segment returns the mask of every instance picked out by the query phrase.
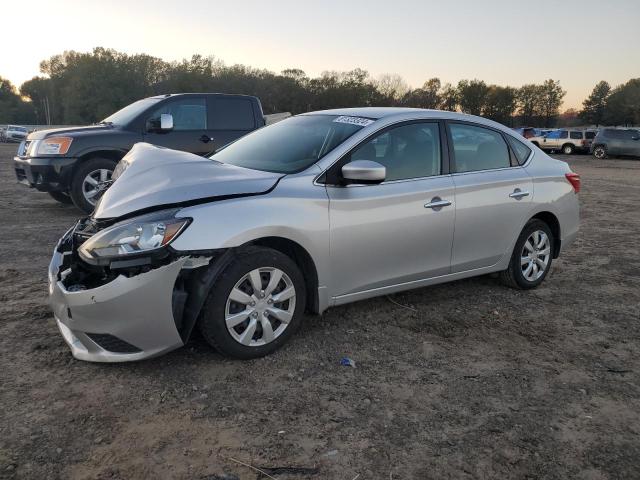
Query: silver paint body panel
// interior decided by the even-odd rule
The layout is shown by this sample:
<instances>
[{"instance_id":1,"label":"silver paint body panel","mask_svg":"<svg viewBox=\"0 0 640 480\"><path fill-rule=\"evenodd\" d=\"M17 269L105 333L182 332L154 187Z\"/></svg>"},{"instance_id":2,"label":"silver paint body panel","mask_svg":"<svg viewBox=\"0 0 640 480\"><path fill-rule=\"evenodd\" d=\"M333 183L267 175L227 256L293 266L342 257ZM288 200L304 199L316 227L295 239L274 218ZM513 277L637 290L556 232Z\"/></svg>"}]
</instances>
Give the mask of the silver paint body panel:
<instances>
[{"instance_id":1,"label":"silver paint body panel","mask_svg":"<svg viewBox=\"0 0 640 480\"><path fill-rule=\"evenodd\" d=\"M319 309L381 295L506 269L517 237L527 221L539 212L550 212L559 219L562 250L567 248L577 235L579 220L578 197L564 175L571 170L566 163L554 159L504 126L485 119L452 112L406 109L343 109L315 114L349 115L376 119L303 172L286 175L251 171L219 164L184 153L144 146L136 154L148 159L134 162L105 194L95 215L99 218L117 217L145 208L209 196L224 197L182 208L176 216L193 218L191 225L170 245L177 253L194 251L237 247L269 236L292 240L306 250L315 264L318 276ZM491 127L526 143L533 151L524 166L364 185L342 187L322 184L318 179L328 168L370 135L391 125L417 120L461 120ZM136 277L119 279L95 290L76 293L64 292L59 282L53 282L52 300L57 319L71 331L89 332L87 325L104 327L104 333L113 333L138 346L143 338L151 356L181 345L175 327L169 329L171 291L180 267L177 262ZM124 331L126 314L137 321L136 330ZM438 198L452 204L436 208L424 207ZM72 320L65 317L65 304L78 311ZM101 360L75 349L77 358ZM529 194L516 198L509 195L517 191ZM150 166L160 158L162 165ZM103 296L91 296L98 289ZM225 200L224 195L239 195Z\"/></svg>"}]
</instances>

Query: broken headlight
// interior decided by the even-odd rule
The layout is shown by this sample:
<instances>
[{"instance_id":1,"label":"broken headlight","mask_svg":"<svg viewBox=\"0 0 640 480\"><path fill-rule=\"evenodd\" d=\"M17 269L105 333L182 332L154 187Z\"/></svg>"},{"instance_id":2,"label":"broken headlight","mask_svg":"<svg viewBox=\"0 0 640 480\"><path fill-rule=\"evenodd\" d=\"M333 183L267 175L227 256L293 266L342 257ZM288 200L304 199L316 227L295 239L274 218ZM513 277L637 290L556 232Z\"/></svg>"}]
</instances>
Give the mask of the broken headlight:
<instances>
[{"instance_id":1,"label":"broken headlight","mask_svg":"<svg viewBox=\"0 0 640 480\"><path fill-rule=\"evenodd\" d=\"M182 232L190 222L191 218L175 218L166 211L143 216L118 223L93 235L80 246L79 253L83 260L92 264L103 264L107 261L148 253L161 249L166 246Z\"/></svg>"}]
</instances>

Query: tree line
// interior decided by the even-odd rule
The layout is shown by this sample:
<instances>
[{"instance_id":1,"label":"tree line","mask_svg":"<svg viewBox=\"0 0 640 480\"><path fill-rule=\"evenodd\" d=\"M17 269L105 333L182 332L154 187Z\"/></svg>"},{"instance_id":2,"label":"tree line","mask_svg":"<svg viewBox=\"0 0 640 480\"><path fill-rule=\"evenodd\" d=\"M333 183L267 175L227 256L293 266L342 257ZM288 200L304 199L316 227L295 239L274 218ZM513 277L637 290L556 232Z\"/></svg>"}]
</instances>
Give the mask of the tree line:
<instances>
[{"instance_id":1,"label":"tree line","mask_svg":"<svg viewBox=\"0 0 640 480\"><path fill-rule=\"evenodd\" d=\"M442 109L480 115L508 125L529 125L551 127L561 121L560 107L566 93L557 80L550 79L540 84L529 84L518 88L488 84L479 79L461 80L455 85L431 78L418 88L411 88L399 75L388 75L372 78L366 70L358 69L345 72L327 71L313 78L300 69L288 69L278 73L241 65L228 66L214 58L197 55L179 62L170 62L145 54L128 55L111 49L95 48L90 54L71 51L54 56L40 63L41 74L24 83L19 90L0 77L0 123L51 124L83 124L96 122L137 99L160 94L182 92L220 92L256 95L261 99L265 113L289 111L294 114L309 111L350 106L395 106ZM579 113L586 123L640 123L640 79L635 79L622 86L611 89L606 82L600 82Z\"/></svg>"}]
</instances>

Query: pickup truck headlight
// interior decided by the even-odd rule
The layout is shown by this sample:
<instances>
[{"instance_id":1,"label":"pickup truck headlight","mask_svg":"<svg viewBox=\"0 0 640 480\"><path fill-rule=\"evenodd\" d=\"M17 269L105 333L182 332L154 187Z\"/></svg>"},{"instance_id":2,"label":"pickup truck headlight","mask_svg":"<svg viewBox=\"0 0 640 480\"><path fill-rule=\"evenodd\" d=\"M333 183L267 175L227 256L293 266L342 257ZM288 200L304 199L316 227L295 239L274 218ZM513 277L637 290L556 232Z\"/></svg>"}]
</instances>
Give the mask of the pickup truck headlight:
<instances>
[{"instance_id":1,"label":"pickup truck headlight","mask_svg":"<svg viewBox=\"0 0 640 480\"><path fill-rule=\"evenodd\" d=\"M151 214L114 225L97 233L84 242L79 249L79 253L83 260L91 264L104 264L113 259L119 259L151 252L164 248L174 240L190 224L191 218L160 218L156 215Z\"/></svg>"},{"instance_id":2,"label":"pickup truck headlight","mask_svg":"<svg viewBox=\"0 0 640 480\"><path fill-rule=\"evenodd\" d=\"M73 139L70 137L49 137L40 141L38 145L36 154L55 155L63 155L67 153L71 145Z\"/></svg>"}]
</instances>

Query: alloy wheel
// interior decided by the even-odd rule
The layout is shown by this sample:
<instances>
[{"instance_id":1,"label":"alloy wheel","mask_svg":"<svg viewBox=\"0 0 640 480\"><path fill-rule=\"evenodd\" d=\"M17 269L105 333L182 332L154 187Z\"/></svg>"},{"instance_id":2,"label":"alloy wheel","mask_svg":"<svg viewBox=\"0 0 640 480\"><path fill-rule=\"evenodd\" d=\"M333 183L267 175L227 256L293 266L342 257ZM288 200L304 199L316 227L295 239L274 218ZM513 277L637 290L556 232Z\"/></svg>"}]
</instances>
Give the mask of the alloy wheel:
<instances>
[{"instance_id":1,"label":"alloy wheel","mask_svg":"<svg viewBox=\"0 0 640 480\"><path fill-rule=\"evenodd\" d=\"M252 270L241 278L232 289L227 299L225 310L225 321L227 329L233 338L242 345L253 347L265 345L275 340L285 331L293 317L295 311L296 293L293 283L287 274L278 268L270 267L265 267Z\"/></svg>"},{"instance_id":2,"label":"alloy wheel","mask_svg":"<svg viewBox=\"0 0 640 480\"><path fill-rule=\"evenodd\" d=\"M605 157L606 153L604 147L599 146L594 149L594 156L599 159L603 159Z\"/></svg>"},{"instance_id":3,"label":"alloy wheel","mask_svg":"<svg viewBox=\"0 0 640 480\"><path fill-rule=\"evenodd\" d=\"M535 230L528 238L523 247L521 254L521 265L522 273L525 279L530 282L534 282L544 275L548 267L551 253L550 247L551 243L549 237L544 231Z\"/></svg>"},{"instance_id":4,"label":"alloy wheel","mask_svg":"<svg viewBox=\"0 0 640 480\"><path fill-rule=\"evenodd\" d=\"M106 169L97 169L90 172L83 180L82 189L83 195L87 202L95 206L95 205L102 194L109 186L112 174L112 170Z\"/></svg>"}]
</instances>

